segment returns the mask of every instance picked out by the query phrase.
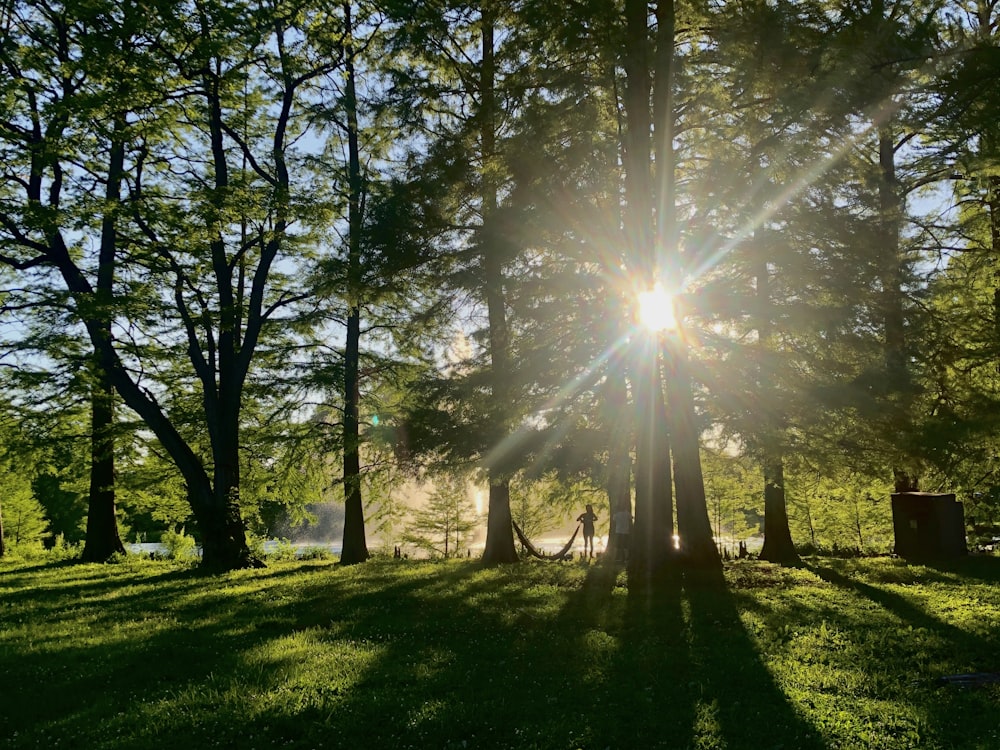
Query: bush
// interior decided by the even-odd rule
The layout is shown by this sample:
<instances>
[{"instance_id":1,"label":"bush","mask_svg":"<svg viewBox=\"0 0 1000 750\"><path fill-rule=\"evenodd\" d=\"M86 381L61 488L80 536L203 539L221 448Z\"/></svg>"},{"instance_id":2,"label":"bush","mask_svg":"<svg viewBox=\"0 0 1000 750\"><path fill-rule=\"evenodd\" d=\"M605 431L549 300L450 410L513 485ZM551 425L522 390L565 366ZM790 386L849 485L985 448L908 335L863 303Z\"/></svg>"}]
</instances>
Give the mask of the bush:
<instances>
[{"instance_id":1,"label":"bush","mask_svg":"<svg viewBox=\"0 0 1000 750\"><path fill-rule=\"evenodd\" d=\"M185 534L183 528L179 531L175 531L169 530L163 533L160 540L162 544L166 547L168 558L178 560L198 558L197 546L194 538Z\"/></svg>"},{"instance_id":2,"label":"bush","mask_svg":"<svg viewBox=\"0 0 1000 750\"><path fill-rule=\"evenodd\" d=\"M333 559L334 556L328 548L320 546L315 546L303 549L298 559L307 560L328 560Z\"/></svg>"},{"instance_id":3,"label":"bush","mask_svg":"<svg viewBox=\"0 0 1000 750\"><path fill-rule=\"evenodd\" d=\"M12 542L8 540L5 547L5 559L24 561L36 560L44 557L48 553L41 541L37 540L16 542Z\"/></svg>"},{"instance_id":4,"label":"bush","mask_svg":"<svg viewBox=\"0 0 1000 750\"><path fill-rule=\"evenodd\" d=\"M83 549L83 542L72 543L66 541L64 535L60 533L56 535L52 546L48 551L49 556L58 560L74 559L81 556Z\"/></svg>"},{"instance_id":5,"label":"bush","mask_svg":"<svg viewBox=\"0 0 1000 750\"><path fill-rule=\"evenodd\" d=\"M286 539L277 539L265 546L266 552L266 558L278 561L287 561L296 559L296 550L290 540Z\"/></svg>"}]
</instances>

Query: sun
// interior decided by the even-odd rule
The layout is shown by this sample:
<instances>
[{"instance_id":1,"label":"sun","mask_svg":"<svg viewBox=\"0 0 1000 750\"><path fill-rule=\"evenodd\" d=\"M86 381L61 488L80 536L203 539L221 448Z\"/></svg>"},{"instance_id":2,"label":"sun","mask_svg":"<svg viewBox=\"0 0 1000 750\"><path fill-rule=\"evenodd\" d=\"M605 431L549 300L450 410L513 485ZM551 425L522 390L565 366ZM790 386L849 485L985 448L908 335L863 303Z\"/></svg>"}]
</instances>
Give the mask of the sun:
<instances>
[{"instance_id":1,"label":"sun","mask_svg":"<svg viewBox=\"0 0 1000 750\"><path fill-rule=\"evenodd\" d=\"M676 329L677 325L674 310L674 301L672 296L665 291L658 281L652 289L638 293L638 320L643 327L652 332Z\"/></svg>"}]
</instances>

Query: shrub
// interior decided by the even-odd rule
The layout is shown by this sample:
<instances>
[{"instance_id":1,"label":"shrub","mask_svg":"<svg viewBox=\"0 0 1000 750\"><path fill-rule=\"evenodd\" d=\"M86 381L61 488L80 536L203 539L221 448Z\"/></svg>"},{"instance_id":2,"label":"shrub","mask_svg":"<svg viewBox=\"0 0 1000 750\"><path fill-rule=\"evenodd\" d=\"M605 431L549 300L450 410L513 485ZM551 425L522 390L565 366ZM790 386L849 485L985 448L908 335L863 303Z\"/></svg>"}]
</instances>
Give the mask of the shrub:
<instances>
[{"instance_id":1,"label":"shrub","mask_svg":"<svg viewBox=\"0 0 1000 750\"><path fill-rule=\"evenodd\" d=\"M282 560L287 561L296 559L296 550L290 540L282 538L275 540L265 547L266 551L266 558L278 561Z\"/></svg>"},{"instance_id":2,"label":"shrub","mask_svg":"<svg viewBox=\"0 0 1000 750\"><path fill-rule=\"evenodd\" d=\"M198 555L197 546L194 538L184 533L183 527L180 531L169 530L163 533L160 540L167 550L167 557L171 559L179 560L196 558Z\"/></svg>"},{"instance_id":3,"label":"shrub","mask_svg":"<svg viewBox=\"0 0 1000 750\"><path fill-rule=\"evenodd\" d=\"M314 546L303 549L298 559L307 560L328 560L333 559L333 555L328 548L320 546Z\"/></svg>"}]
</instances>

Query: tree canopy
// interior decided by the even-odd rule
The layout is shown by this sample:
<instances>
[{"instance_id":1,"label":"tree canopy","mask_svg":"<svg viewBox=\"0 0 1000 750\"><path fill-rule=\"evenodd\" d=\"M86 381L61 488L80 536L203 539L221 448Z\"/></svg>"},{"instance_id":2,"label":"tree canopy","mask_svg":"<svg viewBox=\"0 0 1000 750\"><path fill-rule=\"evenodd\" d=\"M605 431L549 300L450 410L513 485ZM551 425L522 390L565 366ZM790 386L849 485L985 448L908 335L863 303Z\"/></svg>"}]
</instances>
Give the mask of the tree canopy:
<instances>
[{"instance_id":1,"label":"tree canopy","mask_svg":"<svg viewBox=\"0 0 1000 750\"><path fill-rule=\"evenodd\" d=\"M887 490L949 489L967 501L972 528L985 536L1000 522L998 359L1000 347L1000 152L996 6L987 2L751 2L716 7L677 0L586 0L557 10L549 3L277 0L273 2L5 0L0 7L0 304L9 415L19 414L48 437L47 459L29 480L33 498L59 533L85 536L92 559L108 559L130 531L192 522L208 568L259 565L246 535L343 494L345 564L369 557L367 519L395 517L398 489L425 472L472 476L487 489L484 563L514 563L512 492L537 480L603 491L608 512L635 512L630 575L647 578L672 565L718 566L720 537L761 530L768 559L792 563L798 545L830 539L860 547L883 543ZM665 318L652 325L638 314L640 296L663 292ZM12 503L1 505L9 538Z\"/></svg>"}]
</instances>

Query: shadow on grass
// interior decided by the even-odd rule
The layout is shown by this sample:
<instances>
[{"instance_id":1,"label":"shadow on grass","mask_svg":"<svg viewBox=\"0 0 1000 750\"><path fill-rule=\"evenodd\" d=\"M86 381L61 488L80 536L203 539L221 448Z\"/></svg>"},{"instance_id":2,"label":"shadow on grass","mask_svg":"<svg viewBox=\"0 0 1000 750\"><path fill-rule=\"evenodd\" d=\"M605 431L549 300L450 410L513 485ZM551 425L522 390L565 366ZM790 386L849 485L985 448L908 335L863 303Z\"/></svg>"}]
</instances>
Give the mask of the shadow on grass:
<instances>
[{"instance_id":1,"label":"shadow on grass","mask_svg":"<svg viewBox=\"0 0 1000 750\"><path fill-rule=\"evenodd\" d=\"M938 746L959 748L1000 747L1000 731L994 731L990 739L983 738L983 717L995 714L1000 687L994 685L972 690L940 684L935 679L954 673L1000 670L1000 636L994 627L977 633L947 621L927 608L945 609L961 605L948 600L957 589L966 593L965 582L970 580L989 588L997 583L1000 567L991 562L956 561L929 566L915 566L914 576L937 587L934 591L925 588L922 599L914 600L882 586L903 586L893 576L875 575L876 580L887 576L888 581L876 586L846 575L828 565L811 562L808 568L823 580L876 605L884 613L870 615L872 634L883 641L883 650L904 653L884 661L895 666L906 661L906 649L911 653L912 667L905 679L897 677L895 693L921 710L928 718L928 729ZM896 618L903 626L893 625L888 618ZM881 691L887 691L889 686L881 685Z\"/></svg>"},{"instance_id":2,"label":"shadow on grass","mask_svg":"<svg viewBox=\"0 0 1000 750\"><path fill-rule=\"evenodd\" d=\"M817 731L789 701L788 697L776 683L759 650L742 623L733 595L727 586L721 570L690 573L684 576L684 600L688 609L687 627L694 683L699 703L697 721L703 731L712 729L721 740L720 747L737 748L783 747L810 750L825 747Z\"/></svg>"},{"instance_id":3,"label":"shadow on grass","mask_svg":"<svg viewBox=\"0 0 1000 750\"><path fill-rule=\"evenodd\" d=\"M0 724L12 728L0 738L0 748L72 746L92 748L183 746L251 748L363 747L567 749L580 748L822 748L819 735L779 687L740 618L739 601L718 576L685 576L644 595L629 595L622 570L612 565L539 563L488 569L467 562L374 561L347 569L328 563L287 565L211 578L167 567L133 572L103 569L60 585L58 576L37 596L48 618L9 628L8 613L33 619L39 611L28 597L0 605L0 684L18 686L0 705ZM830 581L864 596L883 596L883 590L846 578ZM879 606L897 606L916 618L915 604L894 602L890 593ZM60 613L77 598L83 609ZM922 627L935 627L929 614Z\"/></svg>"}]
</instances>

